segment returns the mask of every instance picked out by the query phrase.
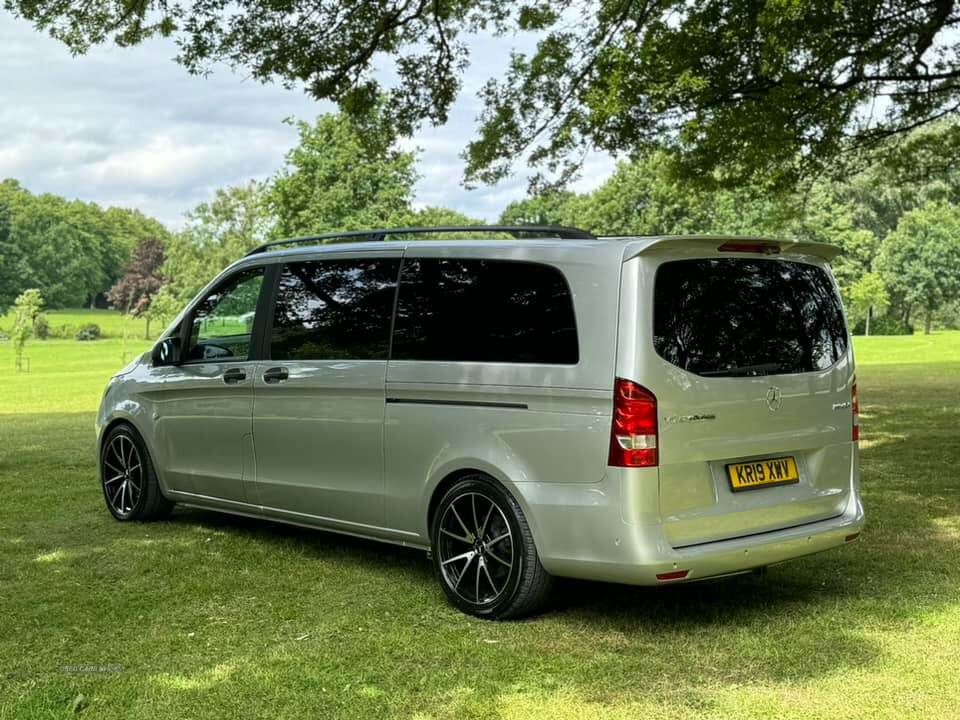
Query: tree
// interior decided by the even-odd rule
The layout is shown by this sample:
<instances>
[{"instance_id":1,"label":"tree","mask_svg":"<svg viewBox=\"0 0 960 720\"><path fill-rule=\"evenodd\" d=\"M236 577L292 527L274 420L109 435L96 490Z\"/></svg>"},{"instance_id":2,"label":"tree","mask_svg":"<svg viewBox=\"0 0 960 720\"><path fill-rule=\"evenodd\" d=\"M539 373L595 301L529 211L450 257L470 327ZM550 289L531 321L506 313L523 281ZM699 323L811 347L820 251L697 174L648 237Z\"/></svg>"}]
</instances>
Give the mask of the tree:
<instances>
[{"instance_id":1,"label":"tree","mask_svg":"<svg viewBox=\"0 0 960 720\"><path fill-rule=\"evenodd\" d=\"M471 0L356 2L329 0L230 3L225 0L145 0L141 2L67 3L56 0L4 0L5 7L80 53L105 41L128 47L158 35L175 37L181 50L177 60L192 73L203 74L222 62L243 68L260 80L302 86L317 100L333 100L354 117L362 117L385 96L389 120L404 135L425 123L444 124L470 60L469 36L533 34L539 39L534 52L514 52L504 77L490 79L479 92L484 104L478 137L467 147L467 180L493 182L507 176L517 161L567 177L586 148L631 155L664 143L681 158L687 177L705 179L716 169L730 186L764 178L786 185L826 164L846 149L867 147L954 112L960 104L960 64L955 37L960 11L950 0L897 0L761 2L754 0L672 0L565 2L558 0Z\"/></svg>"},{"instance_id":2,"label":"tree","mask_svg":"<svg viewBox=\"0 0 960 720\"><path fill-rule=\"evenodd\" d=\"M572 191L549 191L509 203L500 216L500 223L507 224L562 225L569 221L568 206L575 200L576 196Z\"/></svg>"},{"instance_id":3,"label":"tree","mask_svg":"<svg viewBox=\"0 0 960 720\"><path fill-rule=\"evenodd\" d=\"M95 204L68 200L51 194L33 195L14 180L8 179L0 182L0 208L4 209L6 238L0 236L0 308L9 305L20 292L29 287L41 288L48 307L77 307L95 304L116 280L135 243L134 238L153 233L160 239L168 233L159 223L135 211L113 208L105 210Z\"/></svg>"},{"instance_id":4,"label":"tree","mask_svg":"<svg viewBox=\"0 0 960 720\"><path fill-rule=\"evenodd\" d=\"M877 264L894 300L900 309L902 326L909 331L914 311L922 313L925 334L930 334L933 318L938 309L960 297L960 208L940 202L930 202L903 215L894 231L884 241Z\"/></svg>"},{"instance_id":5,"label":"tree","mask_svg":"<svg viewBox=\"0 0 960 720\"><path fill-rule=\"evenodd\" d=\"M12 338L14 346L17 370L22 370L22 354L27 341L32 334L35 323L43 307L44 302L40 291L34 288L26 290L17 297L14 306L15 317L12 332Z\"/></svg>"},{"instance_id":6,"label":"tree","mask_svg":"<svg viewBox=\"0 0 960 720\"><path fill-rule=\"evenodd\" d=\"M137 244L126 266L124 275L116 282L107 294L108 301L124 313L130 313L135 317L146 316L145 339L149 339L151 318L150 307L153 298L164 282L159 270L164 262L165 257L162 243L155 238L144 238Z\"/></svg>"},{"instance_id":7,"label":"tree","mask_svg":"<svg viewBox=\"0 0 960 720\"><path fill-rule=\"evenodd\" d=\"M889 304L889 296L885 283L878 273L870 272L863 275L852 284L849 291L849 295L851 299L849 307L852 316L855 321L863 320L865 324L865 335L870 336L870 323L874 314L883 315L886 311Z\"/></svg>"},{"instance_id":8,"label":"tree","mask_svg":"<svg viewBox=\"0 0 960 720\"><path fill-rule=\"evenodd\" d=\"M10 296L17 284L17 267L18 253L10 238L10 226L11 214L9 206L0 197L0 315L4 315L14 298Z\"/></svg>"},{"instance_id":9,"label":"tree","mask_svg":"<svg viewBox=\"0 0 960 720\"><path fill-rule=\"evenodd\" d=\"M165 321L175 316L183 305L224 268L267 240L272 230L273 222L266 205L266 189L263 183L251 182L245 185L216 190L213 200L200 204L186 215L187 223L183 230L170 238L165 247L165 260L160 271L166 282L153 299L150 308L152 317Z\"/></svg>"},{"instance_id":10,"label":"tree","mask_svg":"<svg viewBox=\"0 0 960 720\"><path fill-rule=\"evenodd\" d=\"M401 224L412 227L462 226L483 225L483 220L469 216L456 210L437 206L428 206L411 211Z\"/></svg>"},{"instance_id":11,"label":"tree","mask_svg":"<svg viewBox=\"0 0 960 720\"><path fill-rule=\"evenodd\" d=\"M396 148L394 135L381 107L377 106L359 120L340 114L322 114L313 126L303 122L296 123L299 133L299 144L286 155L286 166L273 178L268 196L269 206L276 220L274 236L281 237L315 234L330 230L343 230L400 225L410 213L414 184L417 178L414 168L415 155Z\"/></svg>"}]
</instances>

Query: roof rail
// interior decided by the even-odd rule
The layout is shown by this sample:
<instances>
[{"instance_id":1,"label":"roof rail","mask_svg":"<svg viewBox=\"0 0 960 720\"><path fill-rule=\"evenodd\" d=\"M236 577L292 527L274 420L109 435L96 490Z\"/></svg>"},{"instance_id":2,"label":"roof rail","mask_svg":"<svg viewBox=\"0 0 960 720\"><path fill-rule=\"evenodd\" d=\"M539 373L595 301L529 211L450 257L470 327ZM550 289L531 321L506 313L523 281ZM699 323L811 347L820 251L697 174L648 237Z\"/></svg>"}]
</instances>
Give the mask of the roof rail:
<instances>
[{"instance_id":1,"label":"roof rail","mask_svg":"<svg viewBox=\"0 0 960 720\"><path fill-rule=\"evenodd\" d=\"M596 239L592 233L577 228L545 225L466 225L462 226L408 227L333 232L310 236L279 240L268 242L248 252L246 257L268 251L276 247L290 245L316 245L342 241L382 241L392 236L401 235L459 233L469 232L486 233L505 233L516 237L523 236L546 237L564 239Z\"/></svg>"}]
</instances>

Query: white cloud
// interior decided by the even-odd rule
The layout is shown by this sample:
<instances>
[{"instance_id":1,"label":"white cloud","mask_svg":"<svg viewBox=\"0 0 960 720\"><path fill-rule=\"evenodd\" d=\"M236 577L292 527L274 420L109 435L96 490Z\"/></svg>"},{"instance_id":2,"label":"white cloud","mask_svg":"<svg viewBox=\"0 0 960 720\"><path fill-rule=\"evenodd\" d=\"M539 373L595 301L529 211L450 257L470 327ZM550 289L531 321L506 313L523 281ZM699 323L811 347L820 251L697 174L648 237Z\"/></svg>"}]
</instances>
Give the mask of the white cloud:
<instances>
[{"instance_id":1,"label":"white cloud","mask_svg":"<svg viewBox=\"0 0 960 720\"><path fill-rule=\"evenodd\" d=\"M315 102L301 92L258 83L220 67L207 78L192 76L171 60L176 51L168 41L154 41L132 49L98 46L82 57L72 57L63 45L35 31L31 25L0 11L0 65L4 76L0 85L0 177L15 177L32 192L50 192L105 204L137 207L173 226L181 225L183 213L211 196L215 188L268 177L282 165L284 153L296 142L296 131L282 122L286 117L310 118L333 107ZM466 191L461 185L463 162L459 156L474 132L480 109L474 92L490 75L503 71L511 45L530 48L529 37L478 39L473 49L474 64L465 80L465 91L452 110L450 122L442 128L426 128L407 145L421 148L416 205L444 205L486 220L494 220L506 204L525 195L527 174L521 172L495 186ZM586 168L578 189L594 188L613 165L607 158L593 158Z\"/></svg>"}]
</instances>

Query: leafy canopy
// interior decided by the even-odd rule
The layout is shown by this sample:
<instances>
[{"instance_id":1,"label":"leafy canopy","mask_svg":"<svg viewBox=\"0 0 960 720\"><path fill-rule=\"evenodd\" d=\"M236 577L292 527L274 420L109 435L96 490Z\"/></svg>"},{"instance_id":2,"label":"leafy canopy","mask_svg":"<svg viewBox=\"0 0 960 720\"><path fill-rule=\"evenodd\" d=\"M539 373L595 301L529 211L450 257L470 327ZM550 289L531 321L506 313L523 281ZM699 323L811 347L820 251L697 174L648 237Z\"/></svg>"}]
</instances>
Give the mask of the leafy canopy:
<instances>
[{"instance_id":1,"label":"leafy canopy","mask_svg":"<svg viewBox=\"0 0 960 720\"><path fill-rule=\"evenodd\" d=\"M68 3L61 0L3 0L7 8L81 53L104 41L130 46L156 35L173 36L181 49L177 60L193 73L207 73L217 61L245 69L258 79L302 86L317 100L333 100L354 117L363 117L386 96L386 116L400 133L410 135L421 123L445 124L470 60L470 35L532 33L539 39L533 52L513 54L504 77L490 78L479 93L483 103L479 133L466 150L468 181L497 182L520 160L560 180L574 172L585 149L632 155L663 144L678 156L688 178L704 179L716 171L729 185L760 180L784 187L826 165L846 148L867 147L956 111L960 102L960 62L958 58L960 10L951 0L653 0L430 0L254 0L238 3L227 0L110 0L93 3Z\"/></svg>"},{"instance_id":2,"label":"leafy canopy","mask_svg":"<svg viewBox=\"0 0 960 720\"><path fill-rule=\"evenodd\" d=\"M341 113L321 115L313 125L298 121L299 143L286 154L286 165L272 180L267 199L269 207L276 220L272 235L282 238L314 234L330 230L362 229L403 224L409 213L417 177L414 153L400 150L396 145L394 133L381 106L377 105L360 118Z\"/></svg>"}]
</instances>

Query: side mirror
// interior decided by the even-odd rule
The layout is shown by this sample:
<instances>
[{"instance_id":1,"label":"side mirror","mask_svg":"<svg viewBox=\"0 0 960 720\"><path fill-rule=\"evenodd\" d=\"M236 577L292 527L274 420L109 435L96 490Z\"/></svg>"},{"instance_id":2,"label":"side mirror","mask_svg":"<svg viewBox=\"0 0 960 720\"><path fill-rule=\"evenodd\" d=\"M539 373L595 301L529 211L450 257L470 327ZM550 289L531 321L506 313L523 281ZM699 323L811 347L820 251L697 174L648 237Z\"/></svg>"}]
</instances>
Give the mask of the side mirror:
<instances>
[{"instance_id":1,"label":"side mirror","mask_svg":"<svg viewBox=\"0 0 960 720\"><path fill-rule=\"evenodd\" d=\"M154 346L151 357L153 366L164 366L175 365L179 363L180 338L175 337L168 337L161 340Z\"/></svg>"}]
</instances>

